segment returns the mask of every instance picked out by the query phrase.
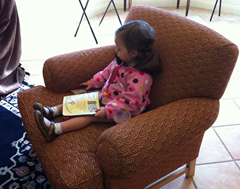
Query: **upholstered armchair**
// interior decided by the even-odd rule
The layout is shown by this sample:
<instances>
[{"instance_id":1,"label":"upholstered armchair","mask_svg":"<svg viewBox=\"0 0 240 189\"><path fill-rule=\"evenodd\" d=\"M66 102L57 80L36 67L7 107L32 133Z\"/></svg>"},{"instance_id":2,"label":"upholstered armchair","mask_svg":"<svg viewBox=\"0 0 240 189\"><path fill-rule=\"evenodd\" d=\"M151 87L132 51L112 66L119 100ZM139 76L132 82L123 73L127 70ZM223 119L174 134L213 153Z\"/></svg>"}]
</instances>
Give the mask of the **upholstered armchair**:
<instances>
[{"instance_id":1,"label":"upholstered armchair","mask_svg":"<svg viewBox=\"0 0 240 189\"><path fill-rule=\"evenodd\" d=\"M177 169L179 170L170 180L184 173L189 177L193 176L196 160L204 133L216 120L219 110L219 100L223 95L238 57L238 50L237 46L213 30L185 18L161 9L142 5L138 5L131 8L125 22L132 20L143 20L149 23L156 31L156 41L154 47L155 51L159 53L162 61L162 73L154 76L154 81L150 95L151 103L146 112L119 124L107 123L94 123L81 130L60 135L57 139L49 143L45 140L37 126L33 113L33 104L39 102L46 106L52 106L62 103L63 96L70 95L69 90L79 88L80 83L90 79L94 74L107 66L114 58L114 46L112 45L65 54L50 58L44 63L43 74L46 86L38 86L20 93L18 97L18 102L24 126L52 187L58 189L64 188L69 189L73 188L92 189L102 188L113 189L140 189L145 187ZM169 180L164 179L157 187L166 184ZM61 121L63 118L58 118L54 121Z\"/></svg>"}]
</instances>

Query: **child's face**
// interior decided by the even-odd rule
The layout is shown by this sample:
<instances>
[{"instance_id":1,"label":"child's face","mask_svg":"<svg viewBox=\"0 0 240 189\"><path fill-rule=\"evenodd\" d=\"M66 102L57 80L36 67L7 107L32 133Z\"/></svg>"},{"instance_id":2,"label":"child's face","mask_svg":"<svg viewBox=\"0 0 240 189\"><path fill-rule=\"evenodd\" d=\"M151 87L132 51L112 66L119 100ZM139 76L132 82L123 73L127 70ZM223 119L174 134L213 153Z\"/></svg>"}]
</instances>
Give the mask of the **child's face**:
<instances>
[{"instance_id":1,"label":"child's face","mask_svg":"<svg viewBox=\"0 0 240 189\"><path fill-rule=\"evenodd\" d=\"M120 59L124 62L128 63L132 62L134 57L135 57L135 53L134 55L133 51L131 51L129 52L124 41L118 36L120 35L116 35L115 37L115 41L116 47L115 51Z\"/></svg>"}]
</instances>

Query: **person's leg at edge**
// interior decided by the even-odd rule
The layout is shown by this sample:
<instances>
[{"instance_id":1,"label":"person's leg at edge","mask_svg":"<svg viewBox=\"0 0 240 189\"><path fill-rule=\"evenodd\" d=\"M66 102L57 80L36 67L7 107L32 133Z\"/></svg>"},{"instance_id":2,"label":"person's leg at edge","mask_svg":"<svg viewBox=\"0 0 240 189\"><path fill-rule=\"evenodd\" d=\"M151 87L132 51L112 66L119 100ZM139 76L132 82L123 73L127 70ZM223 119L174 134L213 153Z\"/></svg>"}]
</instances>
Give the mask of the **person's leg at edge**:
<instances>
[{"instance_id":1,"label":"person's leg at edge","mask_svg":"<svg viewBox=\"0 0 240 189\"><path fill-rule=\"evenodd\" d=\"M93 115L86 116L82 116L76 117L60 123L56 123L51 121L44 117L43 117L42 113L38 110L35 110L34 115L35 115L35 119L39 128L47 141L49 142L55 139L60 134L69 132L79 130L87 126L91 123L96 122L113 122L113 120L104 119L104 120L97 118Z\"/></svg>"},{"instance_id":2,"label":"person's leg at edge","mask_svg":"<svg viewBox=\"0 0 240 189\"><path fill-rule=\"evenodd\" d=\"M81 116L70 119L60 123L62 131L62 133L65 133L73 131L79 130L85 127L91 123L96 122L113 122L113 120L110 120L106 119L102 120L97 118L93 115L88 115L90 116Z\"/></svg>"}]
</instances>

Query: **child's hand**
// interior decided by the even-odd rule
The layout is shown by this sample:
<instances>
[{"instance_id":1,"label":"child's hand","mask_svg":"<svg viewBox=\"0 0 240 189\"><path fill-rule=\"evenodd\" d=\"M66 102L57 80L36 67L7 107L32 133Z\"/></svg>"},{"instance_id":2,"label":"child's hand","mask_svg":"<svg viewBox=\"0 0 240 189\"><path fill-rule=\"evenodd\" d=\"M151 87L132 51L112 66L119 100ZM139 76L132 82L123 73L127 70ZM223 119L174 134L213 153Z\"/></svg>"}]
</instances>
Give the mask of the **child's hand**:
<instances>
[{"instance_id":1,"label":"child's hand","mask_svg":"<svg viewBox=\"0 0 240 189\"><path fill-rule=\"evenodd\" d=\"M86 86L87 86L86 89L87 90L91 89L92 88L91 81L89 79L88 81L81 83L80 86L83 86L81 85Z\"/></svg>"},{"instance_id":2,"label":"child's hand","mask_svg":"<svg viewBox=\"0 0 240 189\"><path fill-rule=\"evenodd\" d=\"M102 120L107 118L106 110L105 107L101 107L97 109L96 108L96 112L95 117L101 119L102 119Z\"/></svg>"}]
</instances>

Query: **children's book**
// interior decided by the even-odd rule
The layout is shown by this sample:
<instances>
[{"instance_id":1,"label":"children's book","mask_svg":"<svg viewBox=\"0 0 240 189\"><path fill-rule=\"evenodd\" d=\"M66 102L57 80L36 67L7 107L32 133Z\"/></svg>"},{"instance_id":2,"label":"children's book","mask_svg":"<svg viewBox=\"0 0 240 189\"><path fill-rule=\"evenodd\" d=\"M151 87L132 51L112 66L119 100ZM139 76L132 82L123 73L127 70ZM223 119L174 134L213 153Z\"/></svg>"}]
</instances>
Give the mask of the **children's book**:
<instances>
[{"instance_id":1,"label":"children's book","mask_svg":"<svg viewBox=\"0 0 240 189\"><path fill-rule=\"evenodd\" d=\"M63 102L63 115L66 116L72 116L87 115L91 115L96 114L96 109L100 107L98 95L99 95L99 92L97 91L95 92L94 92L79 94L67 96L64 97Z\"/></svg>"},{"instance_id":2,"label":"children's book","mask_svg":"<svg viewBox=\"0 0 240 189\"><path fill-rule=\"evenodd\" d=\"M74 94L81 94L89 92L84 88L79 88L81 89L75 89L70 91Z\"/></svg>"}]
</instances>

